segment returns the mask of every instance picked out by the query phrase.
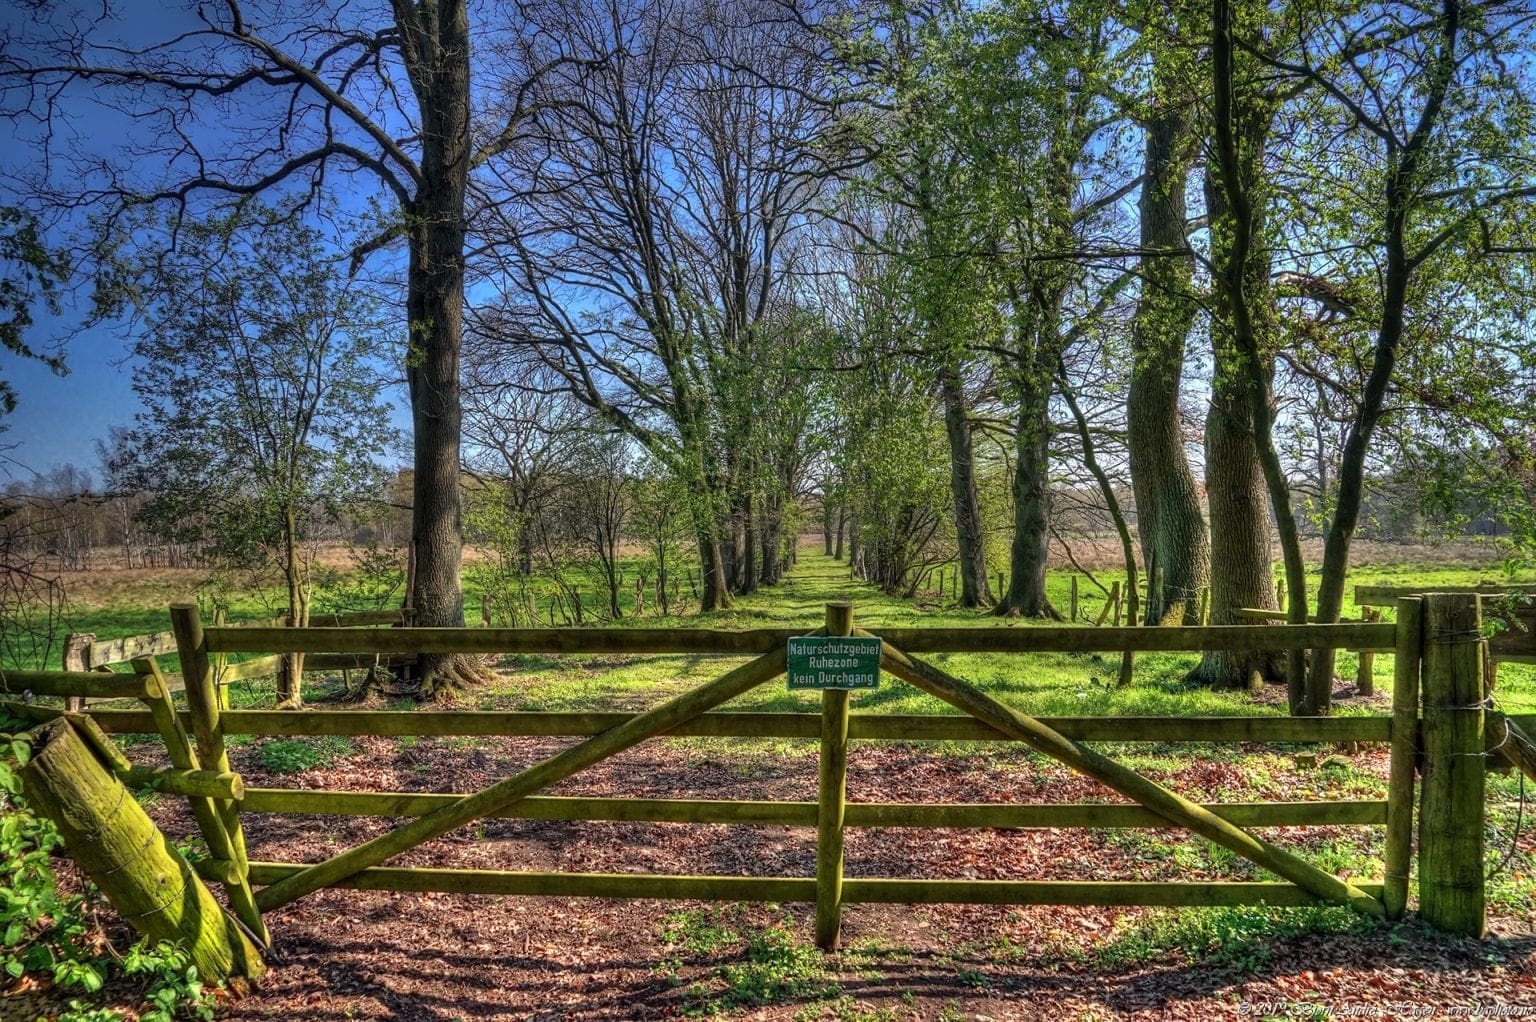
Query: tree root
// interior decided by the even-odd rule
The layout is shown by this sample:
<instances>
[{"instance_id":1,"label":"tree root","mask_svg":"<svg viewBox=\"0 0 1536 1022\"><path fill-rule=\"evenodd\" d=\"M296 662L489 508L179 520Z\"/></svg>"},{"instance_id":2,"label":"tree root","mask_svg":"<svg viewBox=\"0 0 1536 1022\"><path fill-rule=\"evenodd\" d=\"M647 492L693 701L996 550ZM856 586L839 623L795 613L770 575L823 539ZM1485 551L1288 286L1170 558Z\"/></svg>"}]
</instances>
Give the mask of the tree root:
<instances>
[{"instance_id":1,"label":"tree root","mask_svg":"<svg viewBox=\"0 0 1536 1022\"><path fill-rule=\"evenodd\" d=\"M1277 682L1282 683L1286 680L1285 655L1277 651L1239 652L1214 650L1206 652L1200 662L1186 674L1183 680L1186 684L1221 690L1243 689L1254 692L1261 690L1266 683Z\"/></svg>"}]
</instances>

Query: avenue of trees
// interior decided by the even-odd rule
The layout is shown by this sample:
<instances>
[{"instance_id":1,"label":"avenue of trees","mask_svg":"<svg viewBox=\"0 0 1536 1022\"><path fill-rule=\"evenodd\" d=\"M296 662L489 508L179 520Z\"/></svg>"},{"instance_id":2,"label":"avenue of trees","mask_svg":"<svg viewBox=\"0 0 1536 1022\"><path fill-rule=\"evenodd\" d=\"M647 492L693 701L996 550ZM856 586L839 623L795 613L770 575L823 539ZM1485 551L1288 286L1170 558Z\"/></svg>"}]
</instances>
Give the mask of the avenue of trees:
<instances>
[{"instance_id":1,"label":"avenue of trees","mask_svg":"<svg viewBox=\"0 0 1536 1022\"><path fill-rule=\"evenodd\" d=\"M1147 584L1135 617L1148 625L1194 622L1207 589L1211 623L1234 623L1242 606L1338 621L1354 537L1489 522L1531 550L1536 358L1526 327L1536 288L1536 99L1527 54L1536 16L1517 0L1052 0L847 0L541 0L484 9L459 0L350 4L324 15L298 4L229 2L189 7L161 36L95 8L57 9L0 40L0 106L30 157L6 162L3 311L52 297L63 276L95 289L97 317L128 319L148 412L103 453L124 542L184 500L202 511L170 515L182 530L216 516L216 501L263 501L278 523L258 540L287 564L295 618L306 604L299 539L356 517L348 502L410 509L411 603L420 625L462 625L461 572L473 571L498 622L613 620L630 608L713 611L783 576L801 534L817 528L852 571L899 595L917 592L938 565L953 566L961 605L1008 616L1058 617L1044 589L1048 551L1091 529ZM1211 653L1193 672L1201 683L1236 687L1285 680L1293 713L1328 713L1333 657ZM404 380L411 420L409 492L390 495L373 471L387 441L376 397L384 379ZM423 694L474 680L475 664L445 657L422 665ZM231 435L250 436L240 487L212 493ZM1321 582L1309 587L1300 544L1321 537ZM303 306L277 311L274 298L308 275ZM238 288L239 255L273 260ZM0 336L12 354L33 354L17 328ZM1289 602L1276 607L1276 560ZM482 555L461 567L466 538Z\"/></svg>"}]
</instances>

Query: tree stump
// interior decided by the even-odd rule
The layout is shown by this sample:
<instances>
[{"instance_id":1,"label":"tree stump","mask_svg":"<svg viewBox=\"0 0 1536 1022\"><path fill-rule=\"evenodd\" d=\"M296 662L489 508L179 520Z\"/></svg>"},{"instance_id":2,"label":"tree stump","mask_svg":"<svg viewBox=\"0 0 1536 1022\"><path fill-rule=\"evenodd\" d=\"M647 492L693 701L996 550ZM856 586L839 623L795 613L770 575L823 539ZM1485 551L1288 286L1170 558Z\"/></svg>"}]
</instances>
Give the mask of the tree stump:
<instances>
[{"instance_id":1,"label":"tree stump","mask_svg":"<svg viewBox=\"0 0 1536 1022\"><path fill-rule=\"evenodd\" d=\"M34 756L21 772L24 796L33 810L49 819L60 832L70 856L127 922L152 942L169 941L185 949L204 983L228 982L239 990L266 971L260 954L235 921L223 911L192 868L158 829L123 784L105 768L67 718L57 718L35 729Z\"/></svg>"}]
</instances>

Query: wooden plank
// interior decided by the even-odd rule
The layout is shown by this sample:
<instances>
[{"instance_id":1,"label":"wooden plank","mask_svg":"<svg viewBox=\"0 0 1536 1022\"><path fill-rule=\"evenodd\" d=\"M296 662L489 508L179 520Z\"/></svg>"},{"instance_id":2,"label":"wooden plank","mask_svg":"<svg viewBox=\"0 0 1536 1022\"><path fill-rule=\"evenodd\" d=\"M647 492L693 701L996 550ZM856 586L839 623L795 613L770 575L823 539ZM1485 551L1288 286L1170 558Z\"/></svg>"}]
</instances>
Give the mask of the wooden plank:
<instances>
[{"instance_id":1,"label":"wooden plank","mask_svg":"<svg viewBox=\"0 0 1536 1022\"><path fill-rule=\"evenodd\" d=\"M583 741L500 782L396 828L261 890L256 903L265 910L280 907L474 820L509 806L598 762L687 721L784 673L787 647L780 645L772 652L751 661L702 686L683 693L614 728Z\"/></svg>"},{"instance_id":2,"label":"wooden plank","mask_svg":"<svg viewBox=\"0 0 1536 1022\"><path fill-rule=\"evenodd\" d=\"M1260 608L1235 608L1230 612L1233 616L1241 620L1268 622L1266 621L1282 622L1287 620L1289 612L1282 610L1276 610ZM1308 619L1315 622L1315 617Z\"/></svg>"},{"instance_id":3,"label":"wooden plank","mask_svg":"<svg viewBox=\"0 0 1536 1022\"><path fill-rule=\"evenodd\" d=\"M387 655L381 654L310 654L305 657L303 670L307 673L325 671L350 670L365 670L376 666L391 667L413 664L416 658L410 654Z\"/></svg>"},{"instance_id":4,"label":"wooden plank","mask_svg":"<svg viewBox=\"0 0 1536 1022\"><path fill-rule=\"evenodd\" d=\"M347 889L492 895L796 902L814 900L815 880L801 878L528 872L372 867L331 886ZM1289 906L1317 904L1316 898L1292 884L1270 882L1112 882L961 880L915 880L876 878L850 878L844 881L845 902L900 904L1018 904L1190 906L1256 905ZM273 883L296 876L305 868L301 863L251 862L251 876L259 883ZM1379 885L1365 884L1360 887L1368 893L1379 890Z\"/></svg>"},{"instance_id":5,"label":"wooden plank","mask_svg":"<svg viewBox=\"0 0 1536 1022\"><path fill-rule=\"evenodd\" d=\"M136 766L119 775L127 786L137 789L142 788L174 794L203 798L240 799L244 797L245 790L241 776L235 773L215 773L197 770Z\"/></svg>"},{"instance_id":6,"label":"wooden plank","mask_svg":"<svg viewBox=\"0 0 1536 1022\"><path fill-rule=\"evenodd\" d=\"M822 691L820 743L818 766L818 805L816 867L815 942L822 951L834 950L838 942L841 922L844 873L844 828L847 800L846 788L849 740L850 692L846 690ZM848 602L827 603L825 610L825 631L828 636L849 636L853 628L852 604Z\"/></svg>"},{"instance_id":7,"label":"wooden plank","mask_svg":"<svg viewBox=\"0 0 1536 1022\"><path fill-rule=\"evenodd\" d=\"M209 652L401 653L412 652L623 654L682 654L757 655L779 647L804 630L768 629L741 631L690 629L509 629L409 628L382 630L335 628L294 629L210 627L206 631ZM887 642L912 652L1051 652L1178 651L1335 648L1391 650L1395 641L1395 625L1353 623L1293 625L1235 625L1163 628L1055 626L1006 626L959 628L890 628L879 633Z\"/></svg>"},{"instance_id":8,"label":"wooden plank","mask_svg":"<svg viewBox=\"0 0 1536 1022\"><path fill-rule=\"evenodd\" d=\"M1504 714L1494 712L1489 714L1489 738L1491 749L1532 781L1536 781L1536 741L1523 729Z\"/></svg>"},{"instance_id":9,"label":"wooden plank","mask_svg":"<svg viewBox=\"0 0 1536 1022\"><path fill-rule=\"evenodd\" d=\"M845 881L845 901L850 903L1035 905L1204 907L1245 905L1294 906L1319 904L1323 901L1300 887L1288 883L1216 881L1198 882L944 880L917 880L870 878L851 878ZM1380 890L1379 885L1359 883L1358 888L1370 897Z\"/></svg>"},{"instance_id":10,"label":"wooden plank","mask_svg":"<svg viewBox=\"0 0 1536 1022\"><path fill-rule=\"evenodd\" d=\"M1140 806L1115 804L881 803L847 803L845 827L961 828L980 827L1003 829L1056 828L1167 828L1167 820ZM487 818L583 821L655 822L816 827L818 803L561 796L535 796L492 814ZM242 807L244 812L387 817L419 816L456 801L458 795L397 792L356 792L320 789L247 788ZM1381 801L1277 803L1214 803L1204 807L1238 826L1380 825L1387 821L1387 804Z\"/></svg>"},{"instance_id":11,"label":"wooden plank","mask_svg":"<svg viewBox=\"0 0 1536 1022\"><path fill-rule=\"evenodd\" d=\"M1489 653L1499 662L1532 662L1536 657L1536 607L1523 606L1497 612L1505 627L1488 638Z\"/></svg>"},{"instance_id":12,"label":"wooden plank","mask_svg":"<svg viewBox=\"0 0 1536 1022\"><path fill-rule=\"evenodd\" d=\"M496 895L629 898L726 901L813 902L816 883L812 879L763 877L489 871L452 869L371 867L325 886L344 889ZM291 881L310 867L300 864L253 861L250 865L252 880L271 885Z\"/></svg>"},{"instance_id":13,"label":"wooden plank","mask_svg":"<svg viewBox=\"0 0 1536 1022\"><path fill-rule=\"evenodd\" d=\"M1326 901L1348 905L1361 913L1378 918L1385 916L1381 902L1355 886L1321 870L1298 856L1235 826L1108 757L1076 743L965 682L887 645L881 664L902 679L1016 737L1038 751L1094 779L1165 817L1173 824L1188 829L1302 887ZM1296 626L1292 631L1302 631L1306 626ZM1151 633L1161 629L1136 629Z\"/></svg>"},{"instance_id":14,"label":"wooden plank","mask_svg":"<svg viewBox=\"0 0 1536 1022\"><path fill-rule=\"evenodd\" d=\"M236 681L269 676L277 673L284 659L282 656L266 656L228 664L215 673L219 684L228 684Z\"/></svg>"},{"instance_id":15,"label":"wooden plank","mask_svg":"<svg viewBox=\"0 0 1536 1022\"><path fill-rule=\"evenodd\" d=\"M274 735L403 736L593 736L631 720L631 714L504 711L268 711L236 710L220 714L226 734ZM1040 720L1066 737L1081 741L1235 743L1305 742L1387 742L1391 736L1391 719L1384 716L1300 718L1272 717L1047 717ZM850 738L857 740L1009 742L1016 740L971 717L934 715L882 715L853 713L850 717ZM747 737L815 739L820 735L818 714L726 712L706 714L665 731L665 737ZM151 733L156 728L143 711L91 710L91 715L108 734Z\"/></svg>"},{"instance_id":16,"label":"wooden plank","mask_svg":"<svg viewBox=\"0 0 1536 1022\"><path fill-rule=\"evenodd\" d=\"M0 693L20 696L28 692L33 696L76 696L101 700L124 699L143 699L147 693L144 680L133 675L96 671L80 672L0 670Z\"/></svg>"},{"instance_id":17,"label":"wooden plank","mask_svg":"<svg viewBox=\"0 0 1536 1022\"><path fill-rule=\"evenodd\" d=\"M759 655L783 647L791 636L805 634L805 628L740 631L693 629L595 629L561 628L529 629L408 628L380 630L314 627L303 629L269 628L207 628L210 651L232 652L404 653L410 652L626 654L693 653L732 655Z\"/></svg>"},{"instance_id":18,"label":"wooden plank","mask_svg":"<svg viewBox=\"0 0 1536 1022\"><path fill-rule=\"evenodd\" d=\"M1419 704L1419 684L1422 662L1422 601L1418 598L1403 598L1395 602L1399 637L1394 659L1393 730L1390 752L1388 816L1384 855L1384 905L1389 919L1400 919L1406 909L1411 867Z\"/></svg>"},{"instance_id":19,"label":"wooden plank","mask_svg":"<svg viewBox=\"0 0 1536 1022\"><path fill-rule=\"evenodd\" d=\"M1425 595L1432 593L1474 593L1485 596L1496 596L1527 593L1536 594L1536 583L1505 584L1487 581L1466 585L1450 585L1442 584L1411 586L1357 585L1354 592L1354 603L1358 606L1394 606L1397 599Z\"/></svg>"},{"instance_id":20,"label":"wooden plank","mask_svg":"<svg viewBox=\"0 0 1536 1022\"><path fill-rule=\"evenodd\" d=\"M165 631L155 633L94 642L89 646L87 665L92 668L119 663L124 663L140 657L166 655L176 653L175 632Z\"/></svg>"},{"instance_id":21,"label":"wooden plank","mask_svg":"<svg viewBox=\"0 0 1536 1022\"><path fill-rule=\"evenodd\" d=\"M212 667L198 610L195 604L172 604L170 615L182 669L185 694L197 768L219 774L230 772L217 687L212 678ZM233 912L253 937L265 946L270 946L271 939L246 873L247 850L236 804L232 799L214 798L207 803L213 812L199 816L214 855L231 861L241 881L225 889ZM143 659L136 666L154 671L153 660ZM218 840L217 831L222 831L223 840Z\"/></svg>"},{"instance_id":22,"label":"wooden plank","mask_svg":"<svg viewBox=\"0 0 1536 1022\"><path fill-rule=\"evenodd\" d=\"M1419 913L1426 922L1447 932L1481 938L1486 932L1484 805L1485 787L1485 700L1480 611L1477 597L1470 594L1428 594L1423 601L1424 662L1422 679L1424 761L1419 820Z\"/></svg>"},{"instance_id":23,"label":"wooden plank","mask_svg":"<svg viewBox=\"0 0 1536 1022\"><path fill-rule=\"evenodd\" d=\"M341 614L311 613L308 627L334 627L403 626L409 623L410 612L402 608ZM227 627L254 629L260 628L269 629L291 627L287 614L273 617L236 622L228 622ZM218 622L223 627L226 623Z\"/></svg>"}]
</instances>

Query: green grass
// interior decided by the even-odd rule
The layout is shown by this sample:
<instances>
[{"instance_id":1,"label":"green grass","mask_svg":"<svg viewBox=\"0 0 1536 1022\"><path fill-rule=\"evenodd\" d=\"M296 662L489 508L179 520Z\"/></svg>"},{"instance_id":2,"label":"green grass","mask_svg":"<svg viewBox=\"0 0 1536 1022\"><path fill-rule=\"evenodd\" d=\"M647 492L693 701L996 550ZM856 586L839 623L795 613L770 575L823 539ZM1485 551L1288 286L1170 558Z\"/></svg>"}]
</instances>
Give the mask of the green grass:
<instances>
[{"instance_id":1,"label":"green grass","mask_svg":"<svg viewBox=\"0 0 1536 1022\"><path fill-rule=\"evenodd\" d=\"M796 1000L822 1001L837 998L843 990L828 977L825 957L820 951L802 942L795 934L796 924L788 917L765 926L752 926L741 909L713 907L675 912L665 917L659 928L661 940L678 956L667 965L674 978L684 958L708 962L712 965L706 977L690 985L686 993L685 1012L692 1016L714 1016Z\"/></svg>"},{"instance_id":2,"label":"green grass","mask_svg":"<svg viewBox=\"0 0 1536 1022\"><path fill-rule=\"evenodd\" d=\"M318 736L289 739L272 739L264 742L256 752L256 760L264 769L277 774L300 773L310 769L327 767L339 759L354 752L354 748L348 739L336 736Z\"/></svg>"},{"instance_id":3,"label":"green grass","mask_svg":"<svg viewBox=\"0 0 1536 1022\"><path fill-rule=\"evenodd\" d=\"M1200 964L1239 973L1257 972L1272 958L1274 942L1307 933L1339 934L1367 932L1379 925L1348 908L1330 906L1281 909L1238 907L1156 910L1140 916L1115 933L1097 952L1096 959L1101 966L1119 969L1166 963L1174 955L1192 964Z\"/></svg>"},{"instance_id":4,"label":"green grass","mask_svg":"<svg viewBox=\"0 0 1536 1022\"><path fill-rule=\"evenodd\" d=\"M1194 654L1151 653L1138 656L1134 686L1115 688L1118 654L1066 653L1033 655L956 653L930 656L934 663L1035 715L1219 715L1284 713L1282 706L1256 704L1243 693L1217 692L1188 685L1182 679L1198 659ZM851 600L857 624L870 629L905 626L1030 628L1034 622L1001 620L981 612L894 598L848 576L846 566L815 552L802 552L800 562L781 585L738 599L734 608L693 619L685 624L733 628L815 628L821 623L826 602ZM496 694L526 709L592 710L640 706L700 684L744 660L706 656L554 657L519 656L505 661L515 674ZM887 677L879 690L853 695L854 712L905 713L953 712L938 701ZM792 693L780 686L764 686L733 702L730 708L781 712L814 711L820 702L816 693ZM1536 709L1536 670L1506 665L1500 701L1514 713ZM1435 569L1426 575L1433 582L1476 581L1476 569ZM1392 658L1378 655L1375 668L1378 692L1390 689ZM1352 678L1357 659L1346 653L1339 656L1338 673ZM675 625L675 621L646 618L625 623L632 626ZM1065 591L1069 572L1052 572L1051 586ZM1345 705L1339 713L1373 712ZM1392 578L1377 574L1373 579L1392 583Z\"/></svg>"}]
</instances>

